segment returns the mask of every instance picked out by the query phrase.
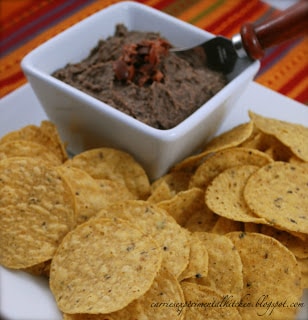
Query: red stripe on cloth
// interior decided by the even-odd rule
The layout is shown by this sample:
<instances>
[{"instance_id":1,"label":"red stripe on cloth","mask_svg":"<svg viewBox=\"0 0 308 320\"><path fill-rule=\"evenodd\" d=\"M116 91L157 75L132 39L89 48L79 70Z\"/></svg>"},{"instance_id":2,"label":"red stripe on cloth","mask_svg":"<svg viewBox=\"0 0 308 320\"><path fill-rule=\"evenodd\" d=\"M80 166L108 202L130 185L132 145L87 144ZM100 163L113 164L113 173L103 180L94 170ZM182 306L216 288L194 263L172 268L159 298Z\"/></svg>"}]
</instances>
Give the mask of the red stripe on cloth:
<instances>
[{"instance_id":1,"label":"red stripe on cloth","mask_svg":"<svg viewBox=\"0 0 308 320\"><path fill-rule=\"evenodd\" d=\"M302 92L295 97L295 101L296 100L304 104L308 104L308 88L304 88Z\"/></svg>"},{"instance_id":2,"label":"red stripe on cloth","mask_svg":"<svg viewBox=\"0 0 308 320\"><path fill-rule=\"evenodd\" d=\"M208 31L212 33L218 33L217 30L219 30L219 34L224 35L228 33L228 29L234 28L236 26L241 24L246 19L248 19L252 12L253 12L257 9L258 9L267 5L258 1L254 1L254 5L251 8L251 9L246 12L245 15L241 15L230 24L227 25L225 29L220 29L220 25L223 24L231 15L237 16L239 11L243 8L243 2L239 2L234 8L223 15L213 23L207 26L206 25L207 32Z\"/></svg>"},{"instance_id":3,"label":"red stripe on cloth","mask_svg":"<svg viewBox=\"0 0 308 320\"><path fill-rule=\"evenodd\" d=\"M32 22L36 18L49 13L47 17L36 24L34 24L30 27L25 29L16 36L13 36L11 40L6 43L1 49L3 51L8 50L12 46L16 45L20 41L24 40L26 37L31 36L36 33L40 31L45 27L56 21L60 18L66 14L71 12L74 8L78 7L83 4L84 4L84 0L80 0L75 2L70 5L65 7L58 11L59 6L59 2L55 1L51 6L47 6L36 12L35 16L32 16L18 24L14 25L14 29L9 32L21 31L20 26L25 26L25 24ZM65 0L62 2L65 3Z\"/></svg>"},{"instance_id":4,"label":"red stripe on cloth","mask_svg":"<svg viewBox=\"0 0 308 320\"><path fill-rule=\"evenodd\" d=\"M18 72L13 74L13 75L2 80L0 78L0 87L5 86L7 86L11 84L16 83L20 80L24 78L25 78L24 73L21 71Z\"/></svg>"},{"instance_id":5,"label":"red stripe on cloth","mask_svg":"<svg viewBox=\"0 0 308 320\"><path fill-rule=\"evenodd\" d=\"M51 1L47 3L49 4L43 5L36 1L33 1L33 5L31 7L23 8L23 10L28 11L26 15L23 11L24 18L22 19L17 19L17 23L13 23L13 24L8 23L8 27L6 28L5 24L3 24L3 28L4 28L6 34L12 34L17 31L21 28L34 21L40 17L62 5L65 0L60 0L56 1ZM15 20L14 16L16 17L20 13L16 12L12 18L10 19Z\"/></svg>"},{"instance_id":6,"label":"red stripe on cloth","mask_svg":"<svg viewBox=\"0 0 308 320\"><path fill-rule=\"evenodd\" d=\"M166 7L173 3L174 2L176 1L174 0L162 0L157 3L158 4L153 5L153 7L159 10L162 10L163 11L165 7Z\"/></svg>"},{"instance_id":7,"label":"red stripe on cloth","mask_svg":"<svg viewBox=\"0 0 308 320\"><path fill-rule=\"evenodd\" d=\"M33 10L29 9L29 7L37 7L37 0L33 0L28 2L27 1L24 5L22 2L22 6L18 7L18 9L14 11L10 14L5 13L7 14L2 13L2 15L0 19L1 23L1 29L3 32L7 30L6 28L9 28L14 22L14 20L23 20L23 17L28 15L33 14ZM4 11L6 9L0 8Z\"/></svg>"},{"instance_id":8,"label":"red stripe on cloth","mask_svg":"<svg viewBox=\"0 0 308 320\"><path fill-rule=\"evenodd\" d=\"M279 89L279 92L285 95L295 88L296 86L301 80L306 78L308 73L308 66L305 66L307 67L302 69L292 78L283 86ZM306 90L307 92L307 87Z\"/></svg>"},{"instance_id":9,"label":"red stripe on cloth","mask_svg":"<svg viewBox=\"0 0 308 320\"><path fill-rule=\"evenodd\" d=\"M268 70L271 66L277 62L291 50L296 44L295 42L291 40L282 44L271 49L268 54L267 53L261 61L261 65L259 73L259 75Z\"/></svg>"},{"instance_id":10,"label":"red stripe on cloth","mask_svg":"<svg viewBox=\"0 0 308 320\"><path fill-rule=\"evenodd\" d=\"M228 24L225 28L220 30L220 33L223 35L227 35L229 34L229 30L233 30L234 28L238 28L236 29L240 30L241 25L246 22L250 21L249 17L250 17L257 11L261 10L266 7L267 7L267 5L263 3L258 1L247 11L246 11L244 15L240 15L237 19L233 20L232 23Z\"/></svg>"}]
</instances>

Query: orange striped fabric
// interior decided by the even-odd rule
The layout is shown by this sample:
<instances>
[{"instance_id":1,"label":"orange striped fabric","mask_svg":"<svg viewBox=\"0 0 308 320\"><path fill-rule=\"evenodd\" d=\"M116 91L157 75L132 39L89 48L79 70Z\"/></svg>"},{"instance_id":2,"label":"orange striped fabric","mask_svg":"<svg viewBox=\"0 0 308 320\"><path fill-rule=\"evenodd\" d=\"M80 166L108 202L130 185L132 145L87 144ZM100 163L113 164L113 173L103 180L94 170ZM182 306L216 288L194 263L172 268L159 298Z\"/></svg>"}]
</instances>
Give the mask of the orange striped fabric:
<instances>
[{"instance_id":1,"label":"orange striped fabric","mask_svg":"<svg viewBox=\"0 0 308 320\"><path fill-rule=\"evenodd\" d=\"M100 10L112 4L121 1L117 0L23 0L14 1L8 0L1 0L0 5L0 24L1 28L0 55L0 98L13 91L27 81L21 70L20 63L23 57L32 50L47 40L83 19ZM215 34L219 34L229 37L238 32L242 24L247 21L254 21L266 18L276 10L259 0L170 0L142 0L137 2L142 3L160 10ZM308 80L307 76L308 68L308 41L305 37L288 42L269 50L262 61L260 71L255 80L265 86L300 102L307 104L308 100Z\"/></svg>"}]
</instances>

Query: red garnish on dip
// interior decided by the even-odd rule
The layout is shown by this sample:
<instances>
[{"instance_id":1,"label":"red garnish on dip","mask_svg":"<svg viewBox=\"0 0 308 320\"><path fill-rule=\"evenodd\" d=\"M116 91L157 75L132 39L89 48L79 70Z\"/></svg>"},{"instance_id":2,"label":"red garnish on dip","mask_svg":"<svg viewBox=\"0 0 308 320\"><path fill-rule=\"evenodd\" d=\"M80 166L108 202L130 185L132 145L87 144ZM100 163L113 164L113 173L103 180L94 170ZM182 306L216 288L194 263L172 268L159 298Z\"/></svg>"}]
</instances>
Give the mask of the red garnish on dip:
<instances>
[{"instance_id":1,"label":"red garnish on dip","mask_svg":"<svg viewBox=\"0 0 308 320\"><path fill-rule=\"evenodd\" d=\"M133 82L140 86L151 83L154 81L161 82L164 77L163 73L159 68L161 59L169 53L169 49L171 46L166 40L160 39L154 40L144 40L138 43L134 43L123 46L123 52L120 58L114 62L113 66L115 74L117 80Z\"/></svg>"}]
</instances>

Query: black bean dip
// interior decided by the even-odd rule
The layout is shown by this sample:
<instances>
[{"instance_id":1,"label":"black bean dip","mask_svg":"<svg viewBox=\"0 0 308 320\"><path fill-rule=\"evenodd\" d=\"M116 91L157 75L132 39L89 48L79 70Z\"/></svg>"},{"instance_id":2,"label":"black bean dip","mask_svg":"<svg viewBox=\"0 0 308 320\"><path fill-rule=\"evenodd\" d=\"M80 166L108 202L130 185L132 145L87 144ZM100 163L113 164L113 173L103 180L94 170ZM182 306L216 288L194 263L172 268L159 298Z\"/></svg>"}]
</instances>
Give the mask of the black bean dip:
<instances>
[{"instance_id":1,"label":"black bean dip","mask_svg":"<svg viewBox=\"0 0 308 320\"><path fill-rule=\"evenodd\" d=\"M73 64L69 63L63 68L55 71L52 75L62 81L96 98L154 128L161 129L169 129L174 127L184 120L226 85L227 81L223 74L211 70L206 67L206 58L202 50L192 50L187 53L176 53L169 50L171 46L167 40L162 38L159 33L150 32L128 31L124 24L118 24L114 36L109 37L105 40L100 40L96 47L92 49L88 57L78 63Z\"/></svg>"}]
</instances>

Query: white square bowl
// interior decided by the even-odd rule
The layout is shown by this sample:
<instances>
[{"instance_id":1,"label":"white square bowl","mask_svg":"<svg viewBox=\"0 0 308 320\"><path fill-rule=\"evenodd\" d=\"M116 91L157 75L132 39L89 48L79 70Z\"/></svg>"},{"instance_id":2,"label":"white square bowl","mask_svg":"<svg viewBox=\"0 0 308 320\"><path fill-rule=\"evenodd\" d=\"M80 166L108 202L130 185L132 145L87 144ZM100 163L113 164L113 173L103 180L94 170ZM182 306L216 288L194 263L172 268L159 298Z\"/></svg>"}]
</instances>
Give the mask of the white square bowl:
<instances>
[{"instance_id":1,"label":"white square bowl","mask_svg":"<svg viewBox=\"0 0 308 320\"><path fill-rule=\"evenodd\" d=\"M258 71L260 65L258 61L253 62L243 59L239 59L236 75L231 74L229 83L217 94L185 120L172 129L162 130L153 128L129 116L77 89L51 76L53 72L69 63L76 63L87 57L91 49L97 45L99 39L104 39L113 35L117 24L122 23L130 30L159 32L163 37L167 38L172 45L180 47L188 47L193 46L213 37L210 33L145 5L134 2L124 1L110 6L98 12L78 23L41 45L26 56L21 63L22 68L34 91L48 116L58 127L62 138L68 142L68 148L70 152L77 153L90 148L103 146L121 149L133 155L145 169L150 179L155 179L165 173L174 164L197 150L208 139L212 137L221 124L229 109Z\"/></svg>"}]
</instances>

